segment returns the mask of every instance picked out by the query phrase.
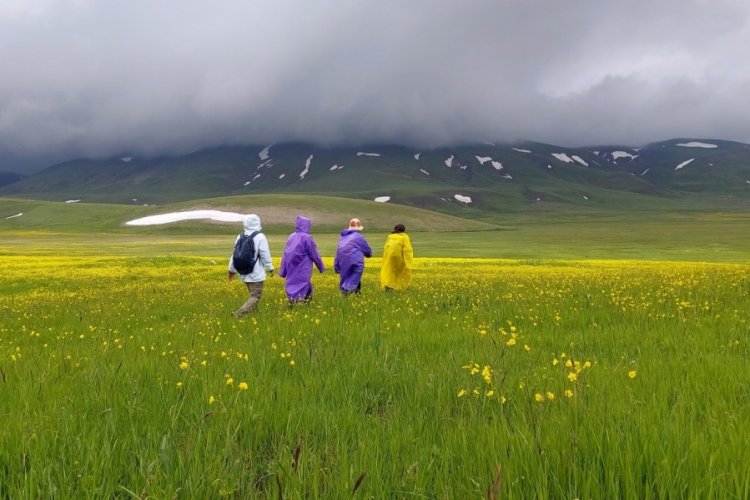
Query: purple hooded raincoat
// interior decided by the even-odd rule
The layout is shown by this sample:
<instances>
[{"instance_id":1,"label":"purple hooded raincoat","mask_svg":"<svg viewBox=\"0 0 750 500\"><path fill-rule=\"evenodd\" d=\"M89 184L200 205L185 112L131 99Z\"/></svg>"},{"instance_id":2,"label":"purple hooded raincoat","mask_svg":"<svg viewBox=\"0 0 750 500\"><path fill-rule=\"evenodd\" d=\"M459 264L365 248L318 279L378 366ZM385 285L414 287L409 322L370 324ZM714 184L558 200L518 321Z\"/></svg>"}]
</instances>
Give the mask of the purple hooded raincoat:
<instances>
[{"instance_id":1,"label":"purple hooded raincoat","mask_svg":"<svg viewBox=\"0 0 750 500\"><path fill-rule=\"evenodd\" d=\"M285 289L288 299L293 301L308 299L312 294L313 288L311 277L314 263L321 274L325 268L315 242L310 233L312 223L310 219L303 216L297 216L295 231L288 238L284 249L278 275L285 279Z\"/></svg>"},{"instance_id":2,"label":"purple hooded raincoat","mask_svg":"<svg viewBox=\"0 0 750 500\"><path fill-rule=\"evenodd\" d=\"M371 249L368 243L358 230L347 229L341 232L334 263L334 269L337 274L340 274L340 290L345 293L357 291L360 287L361 278L364 271L364 257L371 257L372 253Z\"/></svg>"}]
</instances>

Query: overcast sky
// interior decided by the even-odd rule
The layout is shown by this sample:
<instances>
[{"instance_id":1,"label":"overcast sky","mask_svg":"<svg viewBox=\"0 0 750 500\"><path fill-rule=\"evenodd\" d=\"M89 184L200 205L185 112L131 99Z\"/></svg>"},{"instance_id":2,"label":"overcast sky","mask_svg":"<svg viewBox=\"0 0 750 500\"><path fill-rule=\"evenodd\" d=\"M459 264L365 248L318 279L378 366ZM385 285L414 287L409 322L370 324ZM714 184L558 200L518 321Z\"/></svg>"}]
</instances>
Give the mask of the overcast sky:
<instances>
[{"instance_id":1,"label":"overcast sky","mask_svg":"<svg viewBox=\"0 0 750 500\"><path fill-rule=\"evenodd\" d=\"M636 145L676 137L750 140L750 1L746 0L243 0L0 0L0 170L35 169L49 162L81 156L180 153L224 143L257 144L299 140L331 145L386 142L429 147L463 142L533 140L568 146L610 143Z\"/></svg>"}]
</instances>

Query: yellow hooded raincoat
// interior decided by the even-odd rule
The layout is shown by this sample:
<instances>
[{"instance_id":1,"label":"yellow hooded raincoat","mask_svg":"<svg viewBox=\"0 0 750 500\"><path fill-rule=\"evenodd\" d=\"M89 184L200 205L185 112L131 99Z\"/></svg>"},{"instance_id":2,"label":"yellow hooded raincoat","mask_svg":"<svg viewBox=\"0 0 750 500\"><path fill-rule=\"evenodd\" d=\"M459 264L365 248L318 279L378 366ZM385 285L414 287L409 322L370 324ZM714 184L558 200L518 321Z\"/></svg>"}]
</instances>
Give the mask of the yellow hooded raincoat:
<instances>
[{"instance_id":1,"label":"yellow hooded raincoat","mask_svg":"<svg viewBox=\"0 0 750 500\"><path fill-rule=\"evenodd\" d=\"M412 276L413 254L413 249L408 235L404 233L390 233L385 243L383 257L383 261L380 276L380 282L381 288L390 288L398 290L403 290L408 287Z\"/></svg>"}]
</instances>

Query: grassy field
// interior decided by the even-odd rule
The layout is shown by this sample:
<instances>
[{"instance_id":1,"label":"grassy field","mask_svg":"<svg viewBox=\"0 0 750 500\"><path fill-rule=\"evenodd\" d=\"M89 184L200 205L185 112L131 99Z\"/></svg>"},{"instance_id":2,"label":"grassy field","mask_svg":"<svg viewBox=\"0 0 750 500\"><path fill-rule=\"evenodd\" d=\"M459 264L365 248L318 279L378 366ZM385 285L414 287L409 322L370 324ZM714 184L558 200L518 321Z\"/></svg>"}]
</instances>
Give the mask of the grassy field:
<instances>
[{"instance_id":1,"label":"grassy field","mask_svg":"<svg viewBox=\"0 0 750 500\"><path fill-rule=\"evenodd\" d=\"M61 248L107 255L187 255L225 258L240 227L239 223L214 223L188 221L159 226L134 227L124 225L127 221L149 215L207 208L219 210L260 214L273 251L278 254L293 227L295 214L303 214L312 218L315 237L323 254L333 256L340 230L346 226L350 217L359 216L367 227L364 233L376 251L381 248L388 233L396 223L404 223L411 235L417 256L530 259L621 259L726 262L748 262L750 258L750 214L743 211L599 211L495 213L490 220L479 222L430 211L397 205L321 196L278 195L228 197L153 207L0 199L0 252L6 254L59 253ZM91 245L91 239L100 239L100 245Z\"/></svg>"},{"instance_id":2,"label":"grassy field","mask_svg":"<svg viewBox=\"0 0 750 500\"><path fill-rule=\"evenodd\" d=\"M54 205L28 205L43 217L0 221L0 498L349 498L419 497L436 498L747 498L750 494L750 411L749 234L746 214L707 213L632 215L518 214L489 230L466 232L411 232L417 258L412 288L397 295L378 291L379 258L368 260L362 296L341 298L334 273L315 274L316 296L310 306L287 307L280 278L269 278L259 312L238 322L228 314L246 299L244 286L226 281L226 263L236 227L193 223L158 229L121 228L121 206L101 220L58 217L59 226L45 227L41 219L55 220ZM323 231L315 235L329 268L337 234ZM278 260L289 226L270 225L271 249ZM387 231L365 231L377 255Z\"/></svg>"}]
</instances>

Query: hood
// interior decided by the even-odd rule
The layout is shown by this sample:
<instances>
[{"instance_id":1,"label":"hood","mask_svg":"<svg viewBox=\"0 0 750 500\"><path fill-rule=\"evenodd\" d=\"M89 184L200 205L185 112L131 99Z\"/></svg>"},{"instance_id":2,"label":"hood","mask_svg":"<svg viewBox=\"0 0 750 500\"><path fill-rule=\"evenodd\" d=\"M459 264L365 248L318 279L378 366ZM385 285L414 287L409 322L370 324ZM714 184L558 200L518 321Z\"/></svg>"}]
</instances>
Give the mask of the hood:
<instances>
[{"instance_id":1,"label":"hood","mask_svg":"<svg viewBox=\"0 0 750 500\"><path fill-rule=\"evenodd\" d=\"M310 219L306 217L298 215L296 218L296 224L295 231L300 232L306 233L310 233L312 224Z\"/></svg>"},{"instance_id":2,"label":"hood","mask_svg":"<svg viewBox=\"0 0 750 500\"><path fill-rule=\"evenodd\" d=\"M245 219L243 224L245 232L249 234L255 231L261 231L261 224L260 217L255 214L249 214Z\"/></svg>"}]
</instances>

